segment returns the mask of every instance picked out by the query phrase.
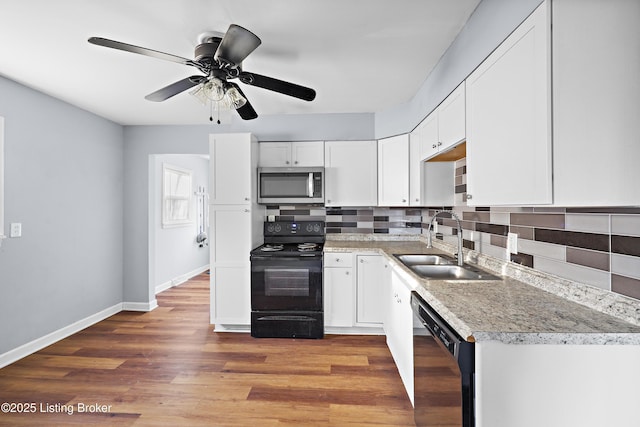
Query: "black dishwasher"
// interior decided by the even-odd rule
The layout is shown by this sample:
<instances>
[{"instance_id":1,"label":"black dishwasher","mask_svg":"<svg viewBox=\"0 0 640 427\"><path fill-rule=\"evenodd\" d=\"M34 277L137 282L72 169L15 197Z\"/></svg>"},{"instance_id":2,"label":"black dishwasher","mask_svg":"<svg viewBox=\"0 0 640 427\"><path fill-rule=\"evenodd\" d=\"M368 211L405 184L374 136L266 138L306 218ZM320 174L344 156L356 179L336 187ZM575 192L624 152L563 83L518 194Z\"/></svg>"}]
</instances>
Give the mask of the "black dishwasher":
<instances>
[{"instance_id":1,"label":"black dishwasher","mask_svg":"<svg viewBox=\"0 0 640 427\"><path fill-rule=\"evenodd\" d=\"M412 310L424 328L414 329L414 418L417 427L426 426L452 426L471 427L475 426L474 407L474 343L466 341L455 332L414 290L411 299Z\"/></svg>"}]
</instances>

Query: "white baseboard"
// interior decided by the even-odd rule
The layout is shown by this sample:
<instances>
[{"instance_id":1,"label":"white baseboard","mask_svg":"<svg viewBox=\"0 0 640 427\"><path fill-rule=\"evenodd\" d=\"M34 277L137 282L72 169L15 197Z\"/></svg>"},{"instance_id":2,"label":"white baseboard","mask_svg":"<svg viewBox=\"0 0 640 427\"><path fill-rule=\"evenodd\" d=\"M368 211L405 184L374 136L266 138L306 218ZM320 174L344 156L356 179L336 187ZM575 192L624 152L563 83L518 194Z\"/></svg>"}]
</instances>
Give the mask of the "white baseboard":
<instances>
[{"instance_id":1,"label":"white baseboard","mask_svg":"<svg viewBox=\"0 0 640 427\"><path fill-rule=\"evenodd\" d=\"M153 310L158 307L157 299L153 299L147 303L137 302L122 302L122 311L135 311L148 312Z\"/></svg>"},{"instance_id":2,"label":"white baseboard","mask_svg":"<svg viewBox=\"0 0 640 427\"><path fill-rule=\"evenodd\" d=\"M172 287L177 286L202 273L210 269L210 265L208 264L176 277L170 280L156 286L155 289L155 295Z\"/></svg>"},{"instance_id":3,"label":"white baseboard","mask_svg":"<svg viewBox=\"0 0 640 427\"><path fill-rule=\"evenodd\" d=\"M65 338L78 332L115 314L122 310L123 304L119 303L71 324L48 334L0 355L0 369Z\"/></svg>"}]
</instances>

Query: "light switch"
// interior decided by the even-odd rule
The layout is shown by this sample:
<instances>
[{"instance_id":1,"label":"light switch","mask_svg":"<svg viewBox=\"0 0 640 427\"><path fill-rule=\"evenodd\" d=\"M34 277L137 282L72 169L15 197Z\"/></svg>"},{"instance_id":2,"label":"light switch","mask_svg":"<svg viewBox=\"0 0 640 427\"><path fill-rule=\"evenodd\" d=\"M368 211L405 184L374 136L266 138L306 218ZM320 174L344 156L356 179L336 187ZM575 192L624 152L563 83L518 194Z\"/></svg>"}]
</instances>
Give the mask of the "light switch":
<instances>
[{"instance_id":1,"label":"light switch","mask_svg":"<svg viewBox=\"0 0 640 427\"><path fill-rule=\"evenodd\" d=\"M12 238L21 237L21 223L11 223L10 226L10 237Z\"/></svg>"},{"instance_id":2,"label":"light switch","mask_svg":"<svg viewBox=\"0 0 640 427\"><path fill-rule=\"evenodd\" d=\"M518 234L516 233L508 233L507 238L507 252L510 254L517 254L518 252Z\"/></svg>"}]
</instances>

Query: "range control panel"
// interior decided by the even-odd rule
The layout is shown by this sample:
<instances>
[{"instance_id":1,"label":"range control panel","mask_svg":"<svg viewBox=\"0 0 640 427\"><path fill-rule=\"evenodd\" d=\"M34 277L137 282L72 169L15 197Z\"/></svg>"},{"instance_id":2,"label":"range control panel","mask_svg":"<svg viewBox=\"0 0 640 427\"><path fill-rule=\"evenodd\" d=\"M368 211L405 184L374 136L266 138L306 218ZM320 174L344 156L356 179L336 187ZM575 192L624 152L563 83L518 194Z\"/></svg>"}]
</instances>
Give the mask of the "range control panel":
<instances>
[{"instance_id":1,"label":"range control panel","mask_svg":"<svg viewBox=\"0 0 640 427\"><path fill-rule=\"evenodd\" d=\"M264 222L264 236L312 236L324 236L325 230L325 223L322 221L303 221L293 222L278 221L274 222Z\"/></svg>"}]
</instances>

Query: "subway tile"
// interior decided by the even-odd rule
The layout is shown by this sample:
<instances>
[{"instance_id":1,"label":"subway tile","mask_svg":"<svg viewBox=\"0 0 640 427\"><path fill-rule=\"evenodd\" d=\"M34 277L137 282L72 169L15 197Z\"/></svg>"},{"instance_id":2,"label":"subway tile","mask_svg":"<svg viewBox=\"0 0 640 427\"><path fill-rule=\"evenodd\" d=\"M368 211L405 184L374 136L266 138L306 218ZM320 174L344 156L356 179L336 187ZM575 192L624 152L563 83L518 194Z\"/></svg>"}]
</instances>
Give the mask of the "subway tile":
<instances>
[{"instance_id":1,"label":"subway tile","mask_svg":"<svg viewBox=\"0 0 640 427\"><path fill-rule=\"evenodd\" d=\"M531 227L513 226L514 225L510 226L510 232L518 234L518 238L521 239L534 240L534 228Z\"/></svg>"},{"instance_id":2,"label":"subway tile","mask_svg":"<svg viewBox=\"0 0 640 427\"><path fill-rule=\"evenodd\" d=\"M405 224L407 228L421 228L421 223L419 222L408 222Z\"/></svg>"},{"instance_id":3,"label":"subway tile","mask_svg":"<svg viewBox=\"0 0 640 427\"><path fill-rule=\"evenodd\" d=\"M562 207L542 206L536 206L538 207L533 207L533 212L540 213L564 213L566 212L566 208Z\"/></svg>"},{"instance_id":4,"label":"subway tile","mask_svg":"<svg viewBox=\"0 0 640 427\"><path fill-rule=\"evenodd\" d=\"M377 234L389 234L389 229L387 228L374 228L374 233Z\"/></svg>"},{"instance_id":5,"label":"subway tile","mask_svg":"<svg viewBox=\"0 0 640 427\"><path fill-rule=\"evenodd\" d=\"M388 223L390 228L405 228L406 226L406 222L402 221L392 221L396 218L391 218L392 220Z\"/></svg>"},{"instance_id":6,"label":"subway tile","mask_svg":"<svg viewBox=\"0 0 640 427\"><path fill-rule=\"evenodd\" d=\"M412 216L421 217L422 215L422 210L420 209L406 209L405 211L405 215L407 216L414 217Z\"/></svg>"},{"instance_id":7,"label":"subway tile","mask_svg":"<svg viewBox=\"0 0 640 427\"><path fill-rule=\"evenodd\" d=\"M611 256L611 272L617 274L621 275L635 278L640 280L640 258L626 255L622 255L613 253Z\"/></svg>"},{"instance_id":8,"label":"subway tile","mask_svg":"<svg viewBox=\"0 0 640 427\"><path fill-rule=\"evenodd\" d=\"M462 175L460 176L455 176L455 180L454 183L456 186L461 185L465 182L463 182L463 177Z\"/></svg>"},{"instance_id":9,"label":"subway tile","mask_svg":"<svg viewBox=\"0 0 640 427\"><path fill-rule=\"evenodd\" d=\"M349 215L343 214L342 217L343 222L356 222L357 220L357 215Z\"/></svg>"},{"instance_id":10,"label":"subway tile","mask_svg":"<svg viewBox=\"0 0 640 427\"><path fill-rule=\"evenodd\" d=\"M374 228L388 228L389 226L389 222L387 221L374 221Z\"/></svg>"},{"instance_id":11,"label":"subway tile","mask_svg":"<svg viewBox=\"0 0 640 427\"><path fill-rule=\"evenodd\" d=\"M469 211L467 212L463 212L462 218L466 221L472 221L489 223L491 215L490 212L486 211L485 212L479 211Z\"/></svg>"},{"instance_id":12,"label":"subway tile","mask_svg":"<svg viewBox=\"0 0 640 427\"><path fill-rule=\"evenodd\" d=\"M581 248L585 249L589 249L607 252L609 251L609 236L604 234L585 233L559 230L552 230L540 228L536 228L534 232L535 240L550 243Z\"/></svg>"},{"instance_id":13,"label":"subway tile","mask_svg":"<svg viewBox=\"0 0 640 427\"><path fill-rule=\"evenodd\" d=\"M567 208L566 211L568 213L594 213L617 214L640 214L640 207L586 207L582 208Z\"/></svg>"},{"instance_id":14,"label":"subway tile","mask_svg":"<svg viewBox=\"0 0 640 427\"><path fill-rule=\"evenodd\" d=\"M475 242L469 240L463 239L463 247L471 250L475 250L476 245Z\"/></svg>"},{"instance_id":15,"label":"subway tile","mask_svg":"<svg viewBox=\"0 0 640 427\"><path fill-rule=\"evenodd\" d=\"M491 211L491 207L475 207L473 210L477 212L489 212Z\"/></svg>"},{"instance_id":16,"label":"subway tile","mask_svg":"<svg viewBox=\"0 0 640 427\"><path fill-rule=\"evenodd\" d=\"M567 247L566 252L566 261L570 263L581 265L605 271L609 271L610 267L610 255L609 253L579 249Z\"/></svg>"},{"instance_id":17,"label":"subway tile","mask_svg":"<svg viewBox=\"0 0 640 427\"><path fill-rule=\"evenodd\" d=\"M510 223L510 214L506 213L498 212L491 212L488 220L484 222L489 222L495 224L509 225Z\"/></svg>"},{"instance_id":18,"label":"subway tile","mask_svg":"<svg viewBox=\"0 0 640 427\"><path fill-rule=\"evenodd\" d=\"M277 216L276 219L278 221L287 221L291 222L296 220L295 219L293 215L279 215L281 216Z\"/></svg>"},{"instance_id":19,"label":"subway tile","mask_svg":"<svg viewBox=\"0 0 640 427\"><path fill-rule=\"evenodd\" d=\"M331 221L327 221L324 225L328 228L341 228L343 223L341 221L337 222Z\"/></svg>"},{"instance_id":20,"label":"subway tile","mask_svg":"<svg viewBox=\"0 0 640 427\"><path fill-rule=\"evenodd\" d=\"M611 235L611 252L639 257L640 257L640 237L624 236L615 235Z\"/></svg>"},{"instance_id":21,"label":"subway tile","mask_svg":"<svg viewBox=\"0 0 640 427\"><path fill-rule=\"evenodd\" d=\"M535 269L569 279L578 282L594 286L606 290L610 290L610 274L603 271L547 258L534 256L534 263Z\"/></svg>"},{"instance_id":22,"label":"subway tile","mask_svg":"<svg viewBox=\"0 0 640 427\"><path fill-rule=\"evenodd\" d=\"M506 261L508 258L505 249L498 246L495 246L481 242L479 247L476 247L476 249L486 255L494 257L498 259Z\"/></svg>"},{"instance_id":23,"label":"subway tile","mask_svg":"<svg viewBox=\"0 0 640 427\"><path fill-rule=\"evenodd\" d=\"M515 263L526 266L532 268L534 268L534 259L533 255L528 254L520 252L517 254L510 254L510 260Z\"/></svg>"},{"instance_id":24,"label":"subway tile","mask_svg":"<svg viewBox=\"0 0 640 427\"><path fill-rule=\"evenodd\" d=\"M510 225L518 225L549 228L562 229L565 227L565 214L545 214L511 213L510 220Z\"/></svg>"},{"instance_id":25,"label":"subway tile","mask_svg":"<svg viewBox=\"0 0 640 427\"><path fill-rule=\"evenodd\" d=\"M552 258L564 262L566 258L566 248L565 246L523 239L518 241L518 251L520 251L534 255L537 259L538 256Z\"/></svg>"},{"instance_id":26,"label":"subway tile","mask_svg":"<svg viewBox=\"0 0 640 427\"><path fill-rule=\"evenodd\" d=\"M506 248L506 240L507 240L505 236L491 235L490 236L490 244L496 246L504 248Z\"/></svg>"},{"instance_id":27,"label":"subway tile","mask_svg":"<svg viewBox=\"0 0 640 427\"><path fill-rule=\"evenodd\" d=\"M310 214L310 210L306 209L293 209L291 210L281 210L281 215L308 215Z\"/></svg>"},{"instance_id":28,"label":"subway tile","mask_svg":"<svg viewBox=\"0 0 640 427\"><path fill-rule=\"evenodd\" d=\"M374 216L372 215L360 215L360 214L356 216L357 221L364 221L373 222L374 220Z\"/></svg>"},{"instance_id":29,"label":"subway tile","mask_svg":"<svg viewBox=\"0 0 640 427\"><path fill-rule=\"evenodd\" d=\"M374 221L387 221L388 223L389 217L390 216L374 216Z\"/></svg>"},{"instance_id":30,"label":"subway tile","mask_svg":"<svg viewBox=\"0 0 640 427\"><path fill-rule=\"evenodd\" d=\"M361 209L357 210L357 215L360 216L373 216L373 209Z\"/></svg>"},{"instance_id":31,"label":"subway tile","mask_svg":"<svg viewBox=\"0 0 640 427\"><path fill-rule=\"evenodd\" d=\"M476 231L499 235L506 236L509 230L509 227L505 225L492 224L486 223L476 223Z\"/></svg>"},{"instance_id":32,"label":"subway tile","mask_svg":"<svg viewBox=\"0 0 640 427\"><path fill-rule=\"evenodd\" d=\"M294 218L294 221L325 221L325 217L323 216L316 216L310 215L300 216L296 215Z\"/></svg>"},{"instance_id":33,"label":"subway tile","mask_svg":"<svg viewBox=\"0 0 640 427\"><path fill-rule=\"evenodd\" d=\"M519 213L529 213L533 212L533 208L531 207L524 207L504 206L494 206L490 207L490 212L498 212Z\"/></svg>"},{"instance_id":34,"label":"subway tile","mask_svg":"<svg viewBox=\"0 0 640 427\"><path fill-rule=\"evenodd\" d=\"M331 227L326 227L325 229L325 233L328 234L340 234L341 232L341 228Z\"/></svg>"},{"instance_id":35,"label":"subway tile","mask_svg":"<svg viewBox=\"0 0 640 427\"><path fill-rule=\"evenodd\" d=\"M454 188L454 192L455 194L459 194L466 193L467 191L467 186L466 184L462 184L460 185L456 185Z\"/></svg>"},{"instance_id":36,"label":"subway tile","mask_svg":"<svg viewBox=\"0 0 640 427\"><path fill-rule=\"evenodd\" d=\"M461 227L465 230L476 231L476 224L475 222L467 221L460 221L461 225ZM453 225L455 225L455 221L454 220Z\"/></svg>"},{"instance_id":37,"label":"subway tile","mask_svg":"<svg viewBox=\"0 0 640 427\"><path fill-rule=\"evenodd\" d=\"M374 227L374 222L372 221L358 221L357 224L358 228L364 228L373 229Z\"/></svg>"},{"instance_id":38,"label":"subway tile","mask_svg":"<svg viewBox=\"0 0 640 427\"><path fill-rule=\"evenodd\" d=\"M640 236L640 215L611 215L611 230L612 234L628 236Z\"/></svg>"},{"instance_id":39,"label":"subway tile","mask_svg":"<svg viewBox=\"0 0 640 427\"><path fill-rule=\"evenodd\" d=\"M466 174L466 165L461 165L463 166L456 167L455 172L454 171L456 177L457 176L461 175Z\"/></svg>"},{"instance_id":40,"label":"subway tile","mask_svg":"<svg viewBox=\"0 0 640 427\"><path fill-rule=\"evenodd\" d=\"M611 277L611 290L619 294L625 295L640 300L640 280L618 275L612 274Z\"/></svg>"},{"instance_id":41,"label":"subway tile","mask_svg":"<svg viewBox=\"0 0 640 427\"><path fill-rule=\"evenodd\" d=\"M315 216L326 216L326 210L323 208L312 208L314 209L310 209L310 215Z\"/></svg>"},{"instance_id":42,"label":"subway tile","mask_svg":"<svg viewBox=\"0 0 640 427\"><path fill-rule=\"evenodd\" d=\"M610 229L609 215L597 214L565 214L565 230L587 232L608 234Z\"/></svg>"}]
</instances>

